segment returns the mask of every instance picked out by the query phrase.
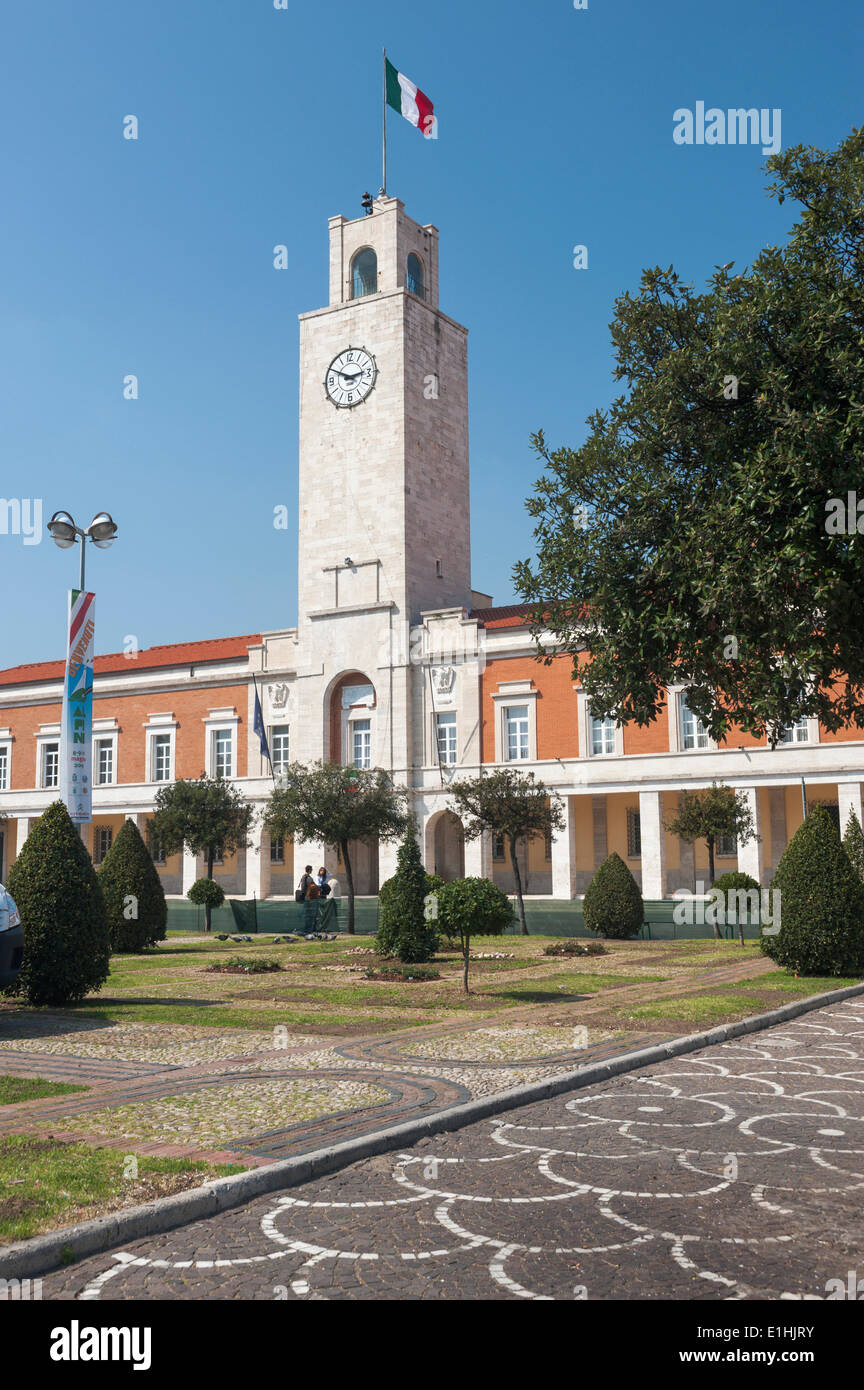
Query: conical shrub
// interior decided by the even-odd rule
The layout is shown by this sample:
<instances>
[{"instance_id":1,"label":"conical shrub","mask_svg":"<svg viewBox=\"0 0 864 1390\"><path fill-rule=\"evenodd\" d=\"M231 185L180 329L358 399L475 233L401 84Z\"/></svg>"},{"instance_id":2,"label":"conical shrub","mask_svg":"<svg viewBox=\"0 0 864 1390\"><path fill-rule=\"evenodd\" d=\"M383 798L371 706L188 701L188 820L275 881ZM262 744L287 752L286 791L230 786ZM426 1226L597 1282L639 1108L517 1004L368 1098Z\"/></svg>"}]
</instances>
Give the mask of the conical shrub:
<instances>
[{"instance_id":1,"label":"conical shrub","mask_svg":"<svg viewBox=\"0 0 864 1390\"><path fill-rule=\"evenodd\" d=\"M97 872L105 901L111 947L114 952L139 952L165 938L167 922L167 907L163 888L149 851L134 822L127 819L110 848Z\"/></svg>"},{"instance_id":2,"label":"conical shrub","mask_svg":"<svg viewBox=\"0 0 864 1390\"><path fill-rule=\"evenodd\" d=\"M779 894L780 930L777 935L762 934L761 950L786 969L805 975L858 975L864 972L864 886L844 849L827 810L816 805L798 829L781 858L771 886Z\"/></svg>"},{"instance_id":3,"label":"conical shrub","mask_svg":"<svg viewBox=\"0 0 864 1390\"><path fill-rule=\"evenodd\" d=\"M416 836L410 829L399 847L396 874L383 885L379 893L379 923L375 946L381 955L393 956L407 964L431 960L438 948L438 934L434 917L427 921L426 898L436 881L425 873Z\"/></svg>"},{"instance_id":4,"label":"conical shrub","mask_svg":"<svg viewBox=\"0 0 864 1390\"><path fill-rule=\"evenodd\" d=\"M627 866L618 854L613 852L598 869L586 891L583 902L583 914L585 926L598 935L608 938L628 938L638 934L644 919L643 899L639 887Z\"/></svg>"},{"instance_id":5,"label":"conical shrub","mask_svg":"<svg viewBox=\"0 0 864 1390\"><path fill-rule=\"evenodd\" d=\"M864 882L864 834L859 820L854 811L851 810L843 838L843 847L859 876Z\"/></svg>"},{"instance_id":6,"label":"conical shrub","mask_svg":"<svg viewBox=\"0 0 864 1390\"><path fill-rule=\"evenodd\" d=\"M89 855L62 801L55 801L36 822L8 875L7 886L19 909L24 929L24 961L13 991L24 996L34 1005L59 1006L83 998L88 992L99 989L108 977L110 950L108 924L102 891Z\"/></svg>"}]
</instances>

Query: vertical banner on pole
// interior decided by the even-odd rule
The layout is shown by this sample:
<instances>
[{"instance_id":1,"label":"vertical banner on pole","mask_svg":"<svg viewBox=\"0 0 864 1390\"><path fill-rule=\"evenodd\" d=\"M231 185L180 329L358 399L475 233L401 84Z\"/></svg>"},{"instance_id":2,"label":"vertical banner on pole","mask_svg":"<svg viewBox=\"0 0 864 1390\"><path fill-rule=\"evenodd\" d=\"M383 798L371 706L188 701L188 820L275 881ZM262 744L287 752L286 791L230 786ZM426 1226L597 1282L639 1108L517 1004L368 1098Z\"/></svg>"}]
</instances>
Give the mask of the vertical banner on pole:
<instances>
[{"instance_id":1,"label":"vertical banner on pole","mask_svg":"<svg viewBox=\"0 0 864 1390\"><path fill-rule=\"evenodd\" d=\"M74 823L81 824L91 822L93 678L95 595L81 590L69 590L68 597L67 653L61 726L61 796Z\"/></svg>"}]
</instances>

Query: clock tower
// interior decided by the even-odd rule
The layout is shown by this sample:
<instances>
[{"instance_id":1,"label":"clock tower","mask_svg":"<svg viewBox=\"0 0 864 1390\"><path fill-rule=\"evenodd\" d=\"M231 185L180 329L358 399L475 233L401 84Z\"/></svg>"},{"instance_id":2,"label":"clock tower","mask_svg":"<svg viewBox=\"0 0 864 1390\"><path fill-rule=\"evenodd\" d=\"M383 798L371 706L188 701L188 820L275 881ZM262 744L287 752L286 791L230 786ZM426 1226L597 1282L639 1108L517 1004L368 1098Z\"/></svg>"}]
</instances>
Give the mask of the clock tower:
<instances>
[{"instance_id":1,"label":"clock tower","mask_svg":"<svg viewBox=\"0 0 864 1390\"><path fill-rule=\"evenodd\" d=\"M329 305L301 316L300 369L299 549L298 619L301 644L318 642L326 622L328 641L340 647L347 636L349 615L388 611L394 623L415 623L423 610L470 605L467 330L440 311L438 301L438 231L411 221L399 199L383 197L373 203L372 215L349 221L340 216L330 219Z\"/></svg>"}]
</instances>

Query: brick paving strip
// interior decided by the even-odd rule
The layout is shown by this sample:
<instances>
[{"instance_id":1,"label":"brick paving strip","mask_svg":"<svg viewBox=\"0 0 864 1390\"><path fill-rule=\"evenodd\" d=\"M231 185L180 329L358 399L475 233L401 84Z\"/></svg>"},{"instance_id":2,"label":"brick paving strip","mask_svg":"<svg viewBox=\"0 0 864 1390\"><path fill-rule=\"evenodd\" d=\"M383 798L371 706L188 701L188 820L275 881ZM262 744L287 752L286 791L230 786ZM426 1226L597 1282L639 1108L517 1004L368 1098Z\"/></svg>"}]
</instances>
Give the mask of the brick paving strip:
<instances>
[{"instance_id":1,"label":"brick paving strip","mask_svg":"<svg viewBox=\"0 0 864 1390\"><path fill-rule=\"evenodd\" d=\"M640 1047L613 1050L606 1060L584 1063L577 1069L444 1109L438 1108L410 1120L345 1139L343 1130L338 1143L270 1163L234 1177L213 1180L202 1187L13 1245L0 1250L0 1277L29 1277L50 1271L69 1256L81 1258L145 1236L174 1229L242 1205L256 1196L305 1183L370 1158L415 1143L423 1137L464 1128L492 1115L597 1084L636 1069L745 1036L863 994L864 984L860 984L786 1004L765 1014L646 1047L643 1034ZM365 1081L393 1081L393 1073L363 1072ZM317 1141L334 1137L327 1127Z\"/></svg>"}]
</instances>

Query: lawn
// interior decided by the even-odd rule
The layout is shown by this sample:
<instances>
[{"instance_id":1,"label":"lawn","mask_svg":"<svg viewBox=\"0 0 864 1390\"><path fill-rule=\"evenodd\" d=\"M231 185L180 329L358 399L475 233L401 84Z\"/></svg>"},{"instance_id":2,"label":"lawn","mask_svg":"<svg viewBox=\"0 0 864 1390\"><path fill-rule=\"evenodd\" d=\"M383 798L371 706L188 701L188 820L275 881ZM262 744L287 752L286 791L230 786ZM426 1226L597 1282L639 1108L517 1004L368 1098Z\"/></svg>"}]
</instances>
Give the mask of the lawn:
<instances>
[{"instance_id":1,"label":"lawn","mask_svg":"<svg viewBox=\"0 0 864 1390\"><path fill-rule=\"evenodd\" d=\"M164 1158L132 1157L114 1150L19 1136L0 1137L0 1241L10 1242L76 1223L192 1187L224 1174L241 1171L238 1167Z\"/></svg>"},{"instance_id":2,"label":"lawn","mask_svg":"<svg viewBox=\"0 0 864 1390\"><path fill-rule=\"evenodd\" d=\"M11 1104L34 1099L40 1099L89 1090L86 1086L51 1081L36 1077L28 1077L22 1078L0 1074L0 1105Z\"/></svg>"}]
</instances>

